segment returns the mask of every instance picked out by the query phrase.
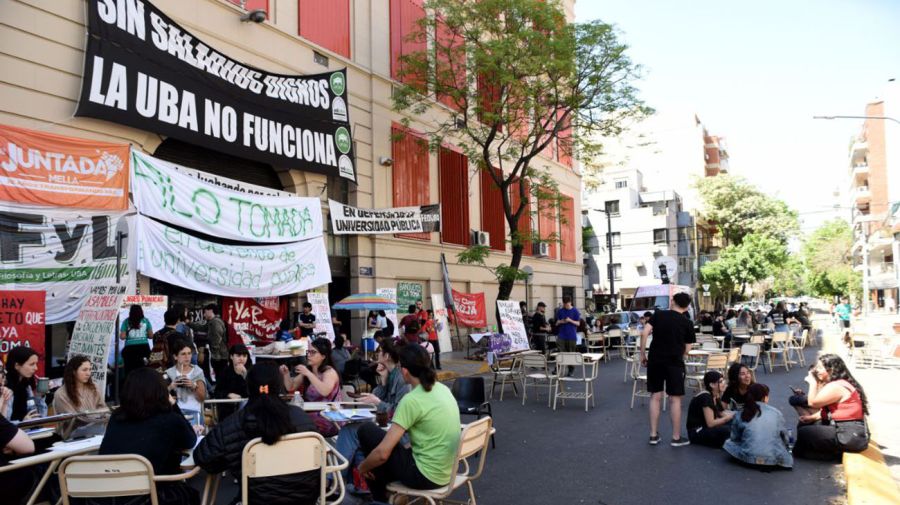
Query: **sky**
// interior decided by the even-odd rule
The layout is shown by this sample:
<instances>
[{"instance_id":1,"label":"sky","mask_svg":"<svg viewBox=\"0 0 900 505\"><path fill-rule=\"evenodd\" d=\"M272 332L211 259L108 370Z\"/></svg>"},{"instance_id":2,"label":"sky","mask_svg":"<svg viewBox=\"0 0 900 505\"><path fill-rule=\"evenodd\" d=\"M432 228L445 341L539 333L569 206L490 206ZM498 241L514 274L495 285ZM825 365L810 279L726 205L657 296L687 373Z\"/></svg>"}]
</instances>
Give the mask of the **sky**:
<instances>
[{"instance_id":1,"label":"sky","mask_svg":"<svg viewBox=\"0 0 900 505\"><path fill-rule=\"evenodd\" d=\"M732 173L745 177L768 193L779 197L800 214L802 231L809 232L826 219L835 217L834 205L841 204L840 215L849 221L848 203L835 198L832 193L849 185L848 150L850 139L860 131L862 120L813 120L812 115L863 115L865 104L880 96L889 78L900 79L900 0L757 0L750 2L698 0L576 0L576 22L599 19L616 26L632 60L644 67L644 78L637 84L647 105L659 110L673 108L694 110L712 135L726 137Z\"/></svg>"}]
</instances>

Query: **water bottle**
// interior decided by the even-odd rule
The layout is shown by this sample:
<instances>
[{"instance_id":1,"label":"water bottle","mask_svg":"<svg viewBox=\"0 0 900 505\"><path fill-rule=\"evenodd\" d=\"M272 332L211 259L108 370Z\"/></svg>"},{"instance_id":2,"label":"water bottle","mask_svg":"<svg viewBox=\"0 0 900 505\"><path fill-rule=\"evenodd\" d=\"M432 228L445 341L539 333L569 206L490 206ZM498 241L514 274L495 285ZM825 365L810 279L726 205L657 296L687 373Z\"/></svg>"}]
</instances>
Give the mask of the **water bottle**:
<instances>
[{"instance_id":1,"label":"water bottle","mask_svg":"<svg viewBox=\"0 0 900 505\"><path fill-rule=\"evenodd\" d=\"M788 429L787 431L788 443L788 450L792 453L795 444L795 440L794 433L792 429Z\"/></svg>"},{"instance_id":2,"label":"water bottle","mask_svg":"<svg viewBox=\"0 0 900 505\"><path fill-rule=\"evenodd\" d=\"M299 391L295 391L293 395L292 404L299 407L303 408L303 399Z\"/></svg>"},{"instance_id":3,"label":"water bottle","mask_svg":"<svg viewBox=\"0 0 900 505\"><path fill-rule=\"evenodd\" d=\"M26 404L26 413L36 412L37 410L36 404L34 399L32 398L28 398Z\"/></svg>"}]
</instances>

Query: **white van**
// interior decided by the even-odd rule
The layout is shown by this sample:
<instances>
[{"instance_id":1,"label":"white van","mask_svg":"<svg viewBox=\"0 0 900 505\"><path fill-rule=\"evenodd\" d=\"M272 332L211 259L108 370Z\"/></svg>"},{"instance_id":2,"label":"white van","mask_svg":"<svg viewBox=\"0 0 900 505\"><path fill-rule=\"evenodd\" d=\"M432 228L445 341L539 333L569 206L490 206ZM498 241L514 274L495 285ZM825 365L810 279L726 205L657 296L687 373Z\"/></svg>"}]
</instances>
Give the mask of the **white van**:
<instances>
[{"instance_id":1,"label":"white van","mask_svg":"<svg viewBox=\"0 0 900 505\"><path fill-rule=\"evenodd\" d=\"M642 286L637 289L628 309L629 312L635 314L639 317L648 311L652 312L656 310L669 310L672 306L672 298L675 294L682 293L686 293L692 296L692 291L690 287L686 286L671 284L662 284L658 285ZM694 320L694 308L692 303L688 311L691 320Z\"/></svg>"}]
</instances>

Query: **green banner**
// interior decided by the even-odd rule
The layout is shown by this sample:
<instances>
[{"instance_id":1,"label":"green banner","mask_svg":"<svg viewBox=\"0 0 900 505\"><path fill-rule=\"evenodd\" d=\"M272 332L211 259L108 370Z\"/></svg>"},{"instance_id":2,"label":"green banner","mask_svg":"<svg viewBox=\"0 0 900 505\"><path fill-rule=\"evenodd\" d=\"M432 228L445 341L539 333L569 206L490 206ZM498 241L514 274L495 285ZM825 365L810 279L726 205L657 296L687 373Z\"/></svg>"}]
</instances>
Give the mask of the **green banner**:
<instances>
[{"instance_id":1,"label":"green banner","mask_svg":"<svg viewBox=\"0 0 900 505\"><path fill-rule=\"evenodd\" d=\"M409 305L413 305L418 301L423 299L423 286L421 283L409 282L398 282L397 287L397 298L398 310L401 314L405 314Z\"/></svg>"}]
</instances>

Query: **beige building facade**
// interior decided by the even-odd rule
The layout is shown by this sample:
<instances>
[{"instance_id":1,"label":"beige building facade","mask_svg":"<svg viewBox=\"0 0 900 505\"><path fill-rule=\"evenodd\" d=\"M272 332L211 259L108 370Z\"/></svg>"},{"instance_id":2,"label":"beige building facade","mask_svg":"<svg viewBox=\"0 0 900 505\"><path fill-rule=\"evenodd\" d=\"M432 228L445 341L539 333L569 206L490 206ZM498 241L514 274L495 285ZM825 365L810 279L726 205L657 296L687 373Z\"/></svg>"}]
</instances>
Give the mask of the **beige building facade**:
<instances>
[{"instance_id":1,"label":"beige building facade","mask_svg":"<svg viewBox=\"0 0 900 505\"><path fill-rule=\"evenodd\" d=\"M393 111L390 96L396 82L392 78L392 10L403 4L417 4L416 0L350 0L334 2L346 16L347 40L337 52L322 46L302 35L309 27L306 17L318 6L332 6L331 2L308 2L304 0L156 0L151 3L184 27L227 56L270 72L286 74L312 74L347 68L350 118L356 157L357 185L335 177L256 163L250 163L218 161L221 175L270 186L304 196L320 197L326 217L328 197L360 207L381 208L394 206L391 129L402 117ZM190 166L191 159L200 164L200 169L214 172L218 168L203 165L212 155L154 133L95 119L74 117L81 86L87 29L85 0L0 0L0 123L86 139L129 143L139 150ZM430 306L430 294L441 292L440 252L445 252L454 289L463 292L486 294L489 324L493 324L497 284L490 272L480 267L457 265L456 256L464 247L443 242L440 233L432 233L428 240L407 239L389 235L326 236L335 285L331 296L360 292L374 292L377 288L396 287L398 282L422 283L426 306ZM576 219L574 237L575 260L530 256L522 262L534 271L528 286L516 285L512 298L556 306L564 292L574 294L578 306L583 306L581 236L581 221ZM429 204L468 205L469 229L479 230L483 221L481 179L470 164L467 202L442 201L437 153L429 153L427 171ZM576 164L572 168L555 159L542 159L540 164L549 167L563 194L572 196L575 216L581 216L581 178ZM268 17L263 23L241 22L245 8L265 8ZM356 342L363 328L361 314L354 314L351 335ZM489 262L494 265L511 261L508 252L492 252ZM142 277L137 288L146 294L154 290L154 283ZM567 19L574 20L574 1L565 2ZM433 114L448 114L448 108L435 104ZM295 311L303 294L290 301Z\"/></svg>"}]
</instances>

